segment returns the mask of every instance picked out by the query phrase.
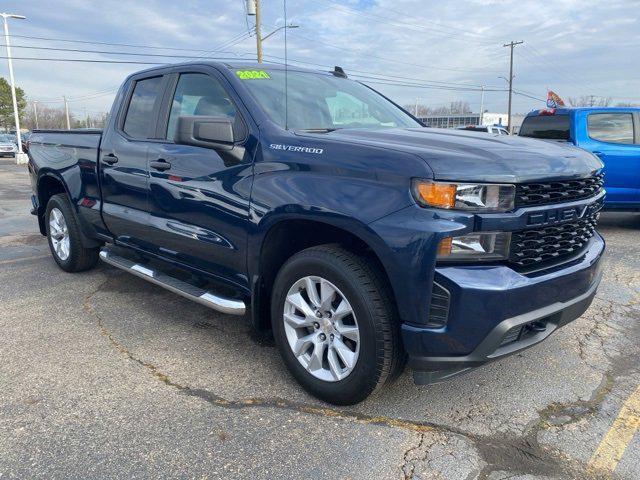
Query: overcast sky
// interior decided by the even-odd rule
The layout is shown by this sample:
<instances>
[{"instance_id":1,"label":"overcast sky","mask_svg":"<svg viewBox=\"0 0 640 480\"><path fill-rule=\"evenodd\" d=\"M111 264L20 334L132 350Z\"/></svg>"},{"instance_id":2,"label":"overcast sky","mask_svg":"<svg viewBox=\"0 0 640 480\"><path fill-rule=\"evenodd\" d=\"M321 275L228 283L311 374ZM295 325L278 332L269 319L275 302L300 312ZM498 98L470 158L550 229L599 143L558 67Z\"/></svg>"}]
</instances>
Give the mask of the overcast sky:
<instances>
[{"instance_id":1,"label":"overcast sky","mask_svg":"<svg viewBox=\"0 0 640 480\"><path fill-rule=\"evenodd\" d=\"M370 77L382 75L397 82L428 87L386 85L369 77L370 84L403 105L417 101L436 107L457 100L468 100L474 112L480 109L479 85L486 85L485 108L495 112L506 112L507 94L504 90L508 73L509 51L501 45L512 40L525 41L515 49L515 89L523 94L544 99L547 86L563 97L589 95L613 97L614 102L640 102L640 1L622 0L595 1L427 0L287 0L288 22L301 26L288 32L288 56L293 65L297 61L313 69L341 65L346 72ZM83 0L2 1L4 11L25 15L27 20L10 20L14 57L105 60L135 62L179 62L180 58L124 55L134 53L200 56L218 50L208 55L255 59L255 37L242 38L254 20L245 16L244 0L184 0L180 1L106 0L95 2ZM76 63L57 61L14 60L16 81L30 98L54 105L63 94L71 98L70 108L80 116L86 107L91 113L108 110L119 82L129 73L147 67L139 64ZM264 35L284 23L282 0L262 0ZM281 30L263 44L266 59L280 62L284 56L284 36ZM545 106L543 102L521 95L514 96L514 111L522 112ZM130 47L23 38L18 36L138 45ZM22 46L105 51L119 54L94 53L16 48ZM0 75L8 77L6 60L0 58Z\"/></svg>"}]
</instances>

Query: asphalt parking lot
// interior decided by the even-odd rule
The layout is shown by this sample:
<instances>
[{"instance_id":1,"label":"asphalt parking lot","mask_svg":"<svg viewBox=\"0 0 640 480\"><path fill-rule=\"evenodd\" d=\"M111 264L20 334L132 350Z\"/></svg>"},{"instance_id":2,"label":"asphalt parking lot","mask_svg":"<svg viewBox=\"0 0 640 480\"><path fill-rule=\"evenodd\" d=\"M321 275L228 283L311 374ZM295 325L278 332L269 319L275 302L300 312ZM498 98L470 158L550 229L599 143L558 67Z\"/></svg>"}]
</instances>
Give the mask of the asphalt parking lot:
<instances>
[{"instance_id":1,"label":"asphalt parking lot","mask_svg":"<svg viewBox=\"0 0 640 480\"><path fill-rule=\"evenodd\" d=\"M640 478L640 214L604 214L599 225L608 245L604 279L594 304L585 315L538 346L440 385L416 388L407 372L394 384L358 406L337 409L305 395L285 370L272 341L252 334L248 320L223 316L103 264L91 272L71 275L57 268L29 210L30 187L26 168L4 159L0 161L0 478L81 478L104 477L135 478L314 478L387 479Z\"/></svg>"}]
</instances>

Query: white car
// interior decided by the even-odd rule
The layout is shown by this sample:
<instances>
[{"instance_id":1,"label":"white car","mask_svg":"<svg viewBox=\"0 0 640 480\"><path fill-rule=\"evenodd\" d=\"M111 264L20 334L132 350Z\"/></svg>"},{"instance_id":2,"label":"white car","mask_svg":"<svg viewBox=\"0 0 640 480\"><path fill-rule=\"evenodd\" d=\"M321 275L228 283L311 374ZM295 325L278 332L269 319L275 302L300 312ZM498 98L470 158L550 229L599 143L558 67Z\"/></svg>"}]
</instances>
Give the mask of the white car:
<instances>
[{"instance_id":1,"label":"white car","mask_svg":"<svg viewBox=\"0 0 640 480\"><path fill-rule=\"evenodd\" d=\"M469 126L459 127L458 129L462 130L479 132L488 133L499 135L509 135L508 131L504 127L498 126L488 126L473 125Z\"/></svg>"},{"instance_id":2,"label":"white car","mask_svg":"<svg viewBox=\"0 0 640 480\"><path fill-rule=\"evenodd\" d=\"M12 157L16 155L17 151L16 137L11 134L0 134L0 157L10 156Z\"/></svg>"}]
</instances>

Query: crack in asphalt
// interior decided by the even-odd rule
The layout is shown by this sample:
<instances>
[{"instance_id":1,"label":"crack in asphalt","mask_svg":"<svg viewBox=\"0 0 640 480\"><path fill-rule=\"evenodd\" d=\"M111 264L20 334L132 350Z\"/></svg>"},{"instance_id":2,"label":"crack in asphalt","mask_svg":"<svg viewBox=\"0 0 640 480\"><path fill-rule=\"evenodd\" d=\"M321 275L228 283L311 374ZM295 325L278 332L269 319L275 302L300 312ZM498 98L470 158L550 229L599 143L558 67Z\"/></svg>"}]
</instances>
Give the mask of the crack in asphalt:
<instances>
[{"instance_id":1,"label":"crack in asphalt","mask_svg":"<svg viewBox=\"0 0 640 480\"><path fill-rule=\"evenodd\" d=\"M409 455L412 453L421 449L425 442L426 435L424 433L420 433L418 438L419 440L417 445L406 450L403 456L403 463L401 467L405 480L409 480L412 479L414 474L416 465L414 461L409 461Z\"/></svg>"},{"instance_id":2,"label":"crack in asphalt","mask_svg":"<svg viewBox=\"0 0 640 480\"><path fill-rule=\"evenodd\" d=\"M588 401L580 400L563 404L552 404L539 412L539 418L529 427L525 428L525 434L517 437L493 436L482 436L453 427L426 421L406 420L296 402L276 397L272 398L248 397L235 400L230 400L206 389L195 389L172 380L155 365L137 357L116 339L107 328L103 319L93 306L92 299L112 278L108 277L84 298L84 309L95 317L101 335L106 338L113 348L134 363L142 367L158 380L187 396L195 397L215 406L232 409L261 408L271 408L352 421L362 424L381 426L419 433L417 444L404 452L401 471L405 479L413 479L418 461L427 462L428 448L422 458L409 458L423 448L428 434L441 434L458 436L469 439L485 463L477 478L486 480L492 472L503 471L510 473L542 475L548 476L563 475L572 478L600 478L597 472L588 471L585 464L564 454L561 450L541 445L537 438L539 432L548 428L565 426L595 413L613 386L614 379L613 368L603 373L603 379ZM558 424L552 420L563 415L568 416L569 420Z\"/></svg>"}]
</instances>

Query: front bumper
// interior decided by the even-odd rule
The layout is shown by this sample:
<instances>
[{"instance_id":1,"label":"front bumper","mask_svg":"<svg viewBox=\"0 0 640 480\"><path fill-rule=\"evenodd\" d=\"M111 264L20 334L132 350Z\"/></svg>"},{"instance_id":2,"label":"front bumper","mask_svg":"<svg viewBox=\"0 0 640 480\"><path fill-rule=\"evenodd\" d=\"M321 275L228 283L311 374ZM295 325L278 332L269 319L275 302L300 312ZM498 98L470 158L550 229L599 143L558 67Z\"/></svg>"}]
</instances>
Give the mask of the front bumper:
<instances>
[{"instance_id":1,"label":"front bumper","mask_svg":"<svg viewBox=\"0 0 640 480\"><path fill-rule=\"evenodd\" d=\"M521 274L506 266L453 266L436 268L435 280L451 293L449 319L445 327L437 329L421 327L406 323L402 325L402 336L416 384L435 383L529 347L544 340L556 330L582 315L591 304L602 276L601 260L604 250L604 241L596 233L585 253L578 260L535 274Z\"/></svg>"}]
</instances>

